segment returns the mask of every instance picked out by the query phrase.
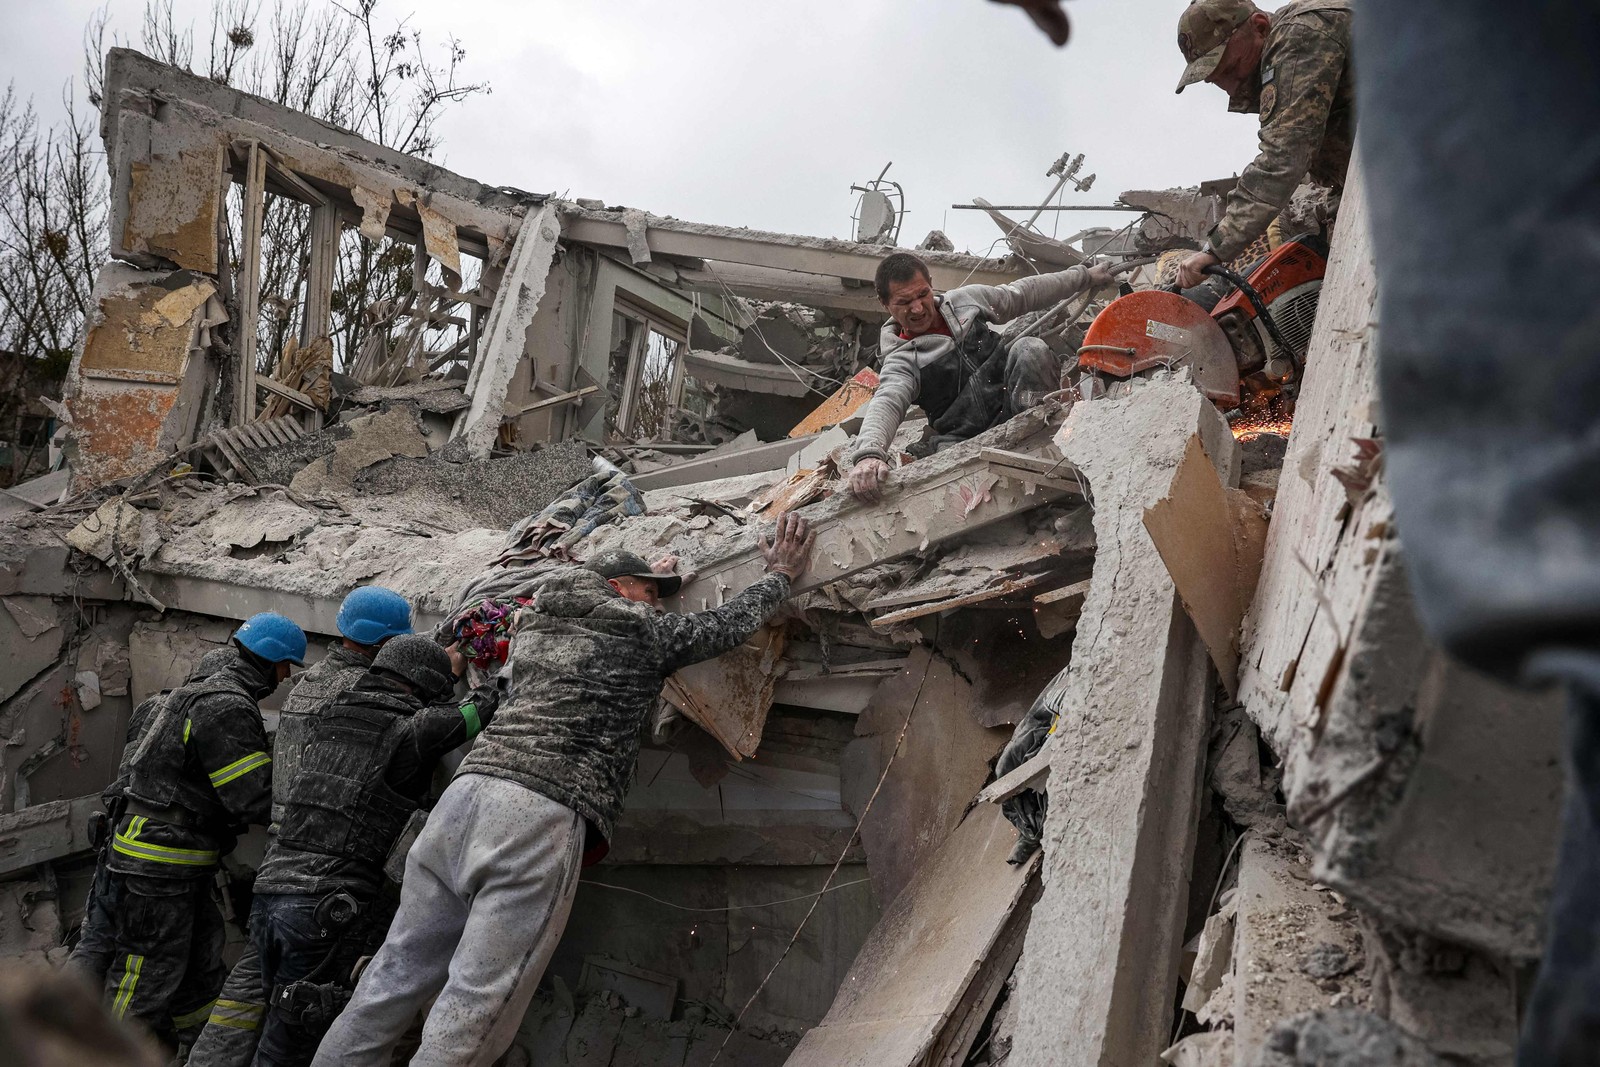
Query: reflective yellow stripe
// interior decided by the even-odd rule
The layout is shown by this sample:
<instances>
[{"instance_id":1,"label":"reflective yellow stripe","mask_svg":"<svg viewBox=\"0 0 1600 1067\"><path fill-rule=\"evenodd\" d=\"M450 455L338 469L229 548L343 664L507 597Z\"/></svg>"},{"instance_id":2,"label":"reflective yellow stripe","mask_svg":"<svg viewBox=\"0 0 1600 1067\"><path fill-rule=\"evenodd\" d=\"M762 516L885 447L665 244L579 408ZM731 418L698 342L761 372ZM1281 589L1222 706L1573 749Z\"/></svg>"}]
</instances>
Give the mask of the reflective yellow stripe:
<instances>
[{"instance_id":1,"label":"reflective yellow stripe","mask_svg":"<svg viewBox=\"0 0 1600 1067\"><path fill-rule=\"evenodd\" d=\"M136 817L128 835L116 833L113 839L113 847L116 852L138 859L188 866L209 866L219 859L219 852L215 850L195 850L174 848L135 840L143 817Z\"/></svg>"},{"instance_id":2,"label":"reflective yellow stripe","mask_svg":"<svg viewBox=\"0 0 1600 1067\"><path fill-rule=\"evenodd\" d=\"M469 739L476 737L481 729L481 723L475 703L468 703L461 706L459 710L465 721L467 727Z\"/></svg>"},{"instance_id":3,"label":"reflective yellow stripe","mask_svg":"<svg viewBox=\"0 0 1600 1067\"><path fill-rule=\"evenodd\" d=\"M271 763L271 755L265 752L254 752L208 775L211 783L215 787L226 784L253 770Z\"/></svg>"},{"instance_id":4,"label":"reflective yellow stripe","mask_svg":"<svg viewBox=\"0 0 1600 1067\"><path fill-rule=\"evenodd\" d=\"M217 1002L213 1001L203 1005L191 1012L173 1017L172 1022L175 1029L182 1030L196 1025L206 1020Z\"/></svg>"},{"instance_id":5,"label":"reflective yellow stripe","mask_svg":"<svg viewBox=\"0 0 1600 1067\"><path fill-rule=\"evenodd\" d=\"M192 720L186 718L183 735L183 742L185 745L189 742L192 725Z\"/></svg>"},{"instance_id":6,"label":"reflective yellow stripe","mask_svg":"<svg viewBox=\"0 0 1600 1067\"><path fill-rule=\"evenodd\" d=\"M126 958L124 974L119 984L112 1008L113 1014L119 1019L123 1018L131 1002L145 958L141 955L130 955Z\"/></svg>"},{"instance_id":7,"label":"reflective yellow stripe","mask_svg":"<svg viewBox=\"0 0 1600 1067\"><path fill-rule=\"evenodd\" d=\"M260 1003L254 1004L223 999L218 999L208 1019L208 1024L214 1024L247 1031L257 1030L265 1013L266 1005Z\"/></svg>"}]
</instances>

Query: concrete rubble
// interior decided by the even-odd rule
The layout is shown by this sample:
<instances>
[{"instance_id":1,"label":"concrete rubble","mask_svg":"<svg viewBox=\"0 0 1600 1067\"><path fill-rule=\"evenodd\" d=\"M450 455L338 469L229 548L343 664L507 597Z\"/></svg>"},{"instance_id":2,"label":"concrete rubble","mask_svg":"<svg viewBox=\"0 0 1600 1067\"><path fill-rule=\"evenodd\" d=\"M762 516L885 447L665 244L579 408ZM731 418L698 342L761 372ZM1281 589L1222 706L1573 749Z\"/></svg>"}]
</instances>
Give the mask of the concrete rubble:
<instances>
[{"instance_id":1,"label":"concrete rubble","mask_svg":"<svg viewBox=\"0 0 1600 1067\"><path fill-rule=\"evenodd\" d=\"M344 594L370 581L406 595L422 626L441 622L465 582L503 561L546 566L614 547L677 557L686 581L670 610L712 607L762 573L756 539L788 510L815 524L817 555L786 613L743 648L671 679L606 862L588 872L549 977L504 1063L655 1065L732 1064L1035 1065L1510 1064L1521 971L1538 956L1560 790L1553 701L1499 689L1447 662L1420 636L1384 487L1371 358L1372 273L1359 180L1347 190L1290 437L1235 428L1178 368L1095 395L1068 390L971 440L928 454L926 419L906 419L883 501L867 506L844 492L848 441L877 382L875 269L884 247L696 223L477 182L120 48L108 57L103 128L113 172L112 252L66 386L67 460L0 520L0 958L61 958L80 918L92 864L84 829L115 769L130 712L256 611L281 610L305 626L318 656ZM292 352L257 352L260 280L225 257L229 186L243 186L244 244L259 238L261 195L308 203L311 279L347 239L412 247L420 282L401 321L458 321L459 337L419 326L330 361L328 292L309 284ZM1126 255L1181 246L1215 219L1216 189L1123 193L1147 212ZM1036 269L1021 257L969 257L935 230L923 243L937 286L1004 282ZM575 531L540 513L590 476L622 478L634 503ZM998 803L1043 794L1042 850L1024 858ZM1015 726L1043 714L1042 743L999 777L994 767ZM1083 304L1041 333L1068 359L1099 306ZM229 899L247 890L264 841L256 830L226 863Z\"/></svg>"}]
</instances>

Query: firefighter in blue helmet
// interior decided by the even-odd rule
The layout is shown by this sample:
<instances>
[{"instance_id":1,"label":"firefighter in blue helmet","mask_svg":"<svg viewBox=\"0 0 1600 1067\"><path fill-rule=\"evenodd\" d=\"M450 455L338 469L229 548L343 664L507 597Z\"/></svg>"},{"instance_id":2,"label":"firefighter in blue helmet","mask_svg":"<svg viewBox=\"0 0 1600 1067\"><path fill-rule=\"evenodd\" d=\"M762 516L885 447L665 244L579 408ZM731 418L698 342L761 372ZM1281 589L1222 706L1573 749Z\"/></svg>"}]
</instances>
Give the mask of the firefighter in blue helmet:
<instances>
[{"instance_id":1,"label":"firefighter in blue helmet","mask_svg":"<svg viewBox=\"0 0 1600 1067\"><path fill-rule=\"evenodd\" d=\"M272 761L258 704L289 676L291 666L304 663L306 637L294 621L266 612L251 617L233 634L231 654L213 671L170 692L155 706L125 760L125 783L106 855L109 962L104 981L111 1010L119 1018L136 1018L169 1043L187 1043L205 1022L224 977L221 959L223 921L212 895L217 863L248 824L266 824L270 813Z\"/></svg>"},{"instance_id":2,"label":"firefighter in blue helmet","mask_svg":"<svg viewBox=\"0 0 1600 1067\"><path fill-rule=\"evenodd\" d=\"M409 603L398 592L379 586L363 586L346 595L335 620L340 639L330 644L323 658L298 677L283 702L273 745L272 827L275 832L282 820L288 785L293 778L311 721L338 694L352 687L372 665L375 656L391 639L412 633L412 615ZM249 945L228 975L204 1028L189 1053L189 1067L249 1067L255 1061L258 1042L267 1007L260 959Z\"/></svg>"}]
</instances>

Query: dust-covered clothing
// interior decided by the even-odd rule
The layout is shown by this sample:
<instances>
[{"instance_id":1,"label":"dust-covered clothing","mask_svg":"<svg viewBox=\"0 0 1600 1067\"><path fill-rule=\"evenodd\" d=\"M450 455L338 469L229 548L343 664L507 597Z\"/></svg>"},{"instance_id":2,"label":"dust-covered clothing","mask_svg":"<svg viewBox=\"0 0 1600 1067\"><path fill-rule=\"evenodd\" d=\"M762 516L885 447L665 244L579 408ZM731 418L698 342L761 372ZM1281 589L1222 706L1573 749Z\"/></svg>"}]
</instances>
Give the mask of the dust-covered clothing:
<instances>
[{"instance_id":1,"label":"dust-covered clothing","mask_svg":"<svg viewBox=\"0 0 1600 1067\"><path fill-rule=\"evenodd\" d=\"M110 1012L119 1019L137 1019L158 1036L173 1042L192 1043L206 1022L226 976L221 957L225 937L222 916L213 897L214 887L210 879L152 878L111 873L110 904L115 944L103 989Z\"/></svg>"},{"instance_id":2,"label":"dust-covered clothing","mask_svg":"<svg viewBox=\"0 0 1600 1067\"><path fill-rule=\"evenodd\" d=\"M698 613L670 614L623 598L594 572L572 566L554 571L535 583L535 604L523 612L511 648L509 687L499 712L457 772L505 778L577 811L608 839L635 772L642 724L657 706L666 677L685 666L722 655L747 641L779 608L790 591L788 577L770 573L720 607Z\"/></svg>"},{"instance_id":3,"label":"dust-covered clothing","mask_svg":"<svg viewBox=\"0 0 1600 1067\"><path fill-rule=\"evenodd\" d=\"M1260 114L1259 153L1242 173L1228 197L1224 215L1208 236L1211 251L1224 263L1235 259L1287 207L1296 188L1306 180L1338 191L1343 185L1353 146L1355 129L1354 86L1351 69L1351 14L1349 0L1296 0L1273 13L1256 78L1236 95L1229 110Z\"/></svg>"},{"instance_id":4,"label":"dust-covered clothing","mask_svg":"<svg viewBox=\"0 0 1600 1067\"><path fill-rule=\"evenodd\" d=\"M270 817L271 757L258 702L276 687L271 665L241 654L212 676L177 688L165 699L141 738L129 765L126 809L113 836L109 866L113 872L154 878L209 879L222 855L232 850L238 833L251 824L265 825Z\"/></svg>"},{"instance_id":5,"label":"dust-covered clothing","mask_svg":"<svg viewBox=\"0 0 1600 1067\"><path fill-rule=\"evenodd\" d=\"M107 820L106 838L100 845L77 945L69 961L98 985L104 985L117 951L117 933L116 918L127 891L122 878L113 874L110 867L112 839L110 835L120 820L134 754L157 713L175 690L164 690L145 699L132 712L119 761L118 777L102 794ZM186 679L186 683L199 682L238 660L238 651L231 646L206 653Z\"/></svg>"},{"instance_id":6,"label":"dust-covered clothing","mask_svg":"<svg viewBox=\"0 0 1600 1067\"><path fill-rule=\"evenodd\" d=\"M904 339L891 318L880 331L881 368L878 387L863 409L863 424L848 458L851 465L868 458L888 460L888 447L912 403L919 404L935 425L964 392L969 381L991 358L1001 339L990 327L1033 311L1040 311L1084 292L1089 286L1086 267L1074 267L1063 271L1027 277L1000 286L964 285L936 297L938 309L949 332L933 332ZM1060 386L1057 378L1048 392Z\"/></svg>"},{"instance_id":7,"label":"dust-covered clothing","mask_svg":"<svg viewBox=\"0 0 1600 1067\"><path fill-rule=\"evenodd\" d=\"M563 931L577 890L585 836L584 818L571 809L509 780L461 773L447 788L407 858L400 907L386 940L363 973L352 999L322 1041L313 1063L319 1067L388 1067L394 1046L433 997L418 1049L409 1062L414 1067L487 1067L508 1049Z\"/></svg>"},{"instance_id":8,"label":"dust-covered clothing","mask_svg":"<svg viewBox=\"0 0 1600 1067\"><path fill-rule=\"evenodd\" d=\"M411 814L423 806L439 759L476 736L494 718L499 698L492 685L480 687L465 702L452 699L429 707L400 684L375 671L368 671L350 688L334 697L310 719L305 734L301 766L286 792L285 814L258 870L254 890L258 894L324 894L343 888L362 901L373 897L384 881L383 863Z\"/></svg>"},{"instance_id":9,"label":"dust-covered clothing","mask_svg":"<svg viewBox=\"0 0 1600 1067\"><path fill-rule=\"evenodd\" d=\"M216 999L203 1029L191 1048L187 1062L188 1067L249 1067L254 1059L267 1006L263 989L260 960L253 944L247 943L239 960L230 971Z\"/></svg>"},{"instance_id":10,"label":"dust-covered clothing","mask_svg":"<svg viewBox=\"0 0 1600 1067\"><path fill-rule=\"evenodd\" d=\"M273 780L272 823L275 827L282 820L282 807L304 743L307 722L322 706L355 684L371 665L371 657L337 642L330 644L323 658L296 678L294 686L284 700L279 712L278 725L273 745L274 776Z\"/></svg>"},{"instance_id":11,"label":"dust-covered clothing","mask_svg":"<svg viewBox=\"0 0 1600 1067\"><path fill-rule=\"evenodd\" d=\"M234 847L236 834L249 824L266 824L270 811L270 754L257 702L276 687L275 668L235 649L216 672L178 687L153 706L127 761L123 811L109 844L106 885L114 930L105 993L114 1016L138 1018L158 1034L191 1041L206 1022L226 975L221 960L223 928L212 885L220 857Z\"/></svg>"}]
</instances>

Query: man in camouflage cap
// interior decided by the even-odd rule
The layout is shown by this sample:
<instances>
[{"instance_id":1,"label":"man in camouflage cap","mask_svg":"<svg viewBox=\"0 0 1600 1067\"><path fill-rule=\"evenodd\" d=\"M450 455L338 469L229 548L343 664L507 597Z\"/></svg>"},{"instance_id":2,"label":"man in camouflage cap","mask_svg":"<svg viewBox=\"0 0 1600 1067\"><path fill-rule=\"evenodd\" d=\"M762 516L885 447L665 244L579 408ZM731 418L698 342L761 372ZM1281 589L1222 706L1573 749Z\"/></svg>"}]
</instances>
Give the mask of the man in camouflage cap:
<instances>
[{"instance_id":1,"label":"man in camouflage cap","mask_svg":"<svg viewBox=\"0 0 1600 1067\"><path fill-rule=\"evenodd\" d=\"M1351 17L1349 0L1295 0L1274 12L1262 12L1249 0L1193 0L1179 20L1178 42L1187 62L1177 92L1198 81L1213 83L1228 93L1231 112L1260 113L1260 152L1244 170L1228 197L1225 214L1209 234L1201 250L1182 260L1176 280L1185 289L1200 284L1205 266L1232 261L1271 224L1304 179L1337 190L1342 188L1354 138L1353 86L1350 61Z\"/></svg>"}]
</instances>

